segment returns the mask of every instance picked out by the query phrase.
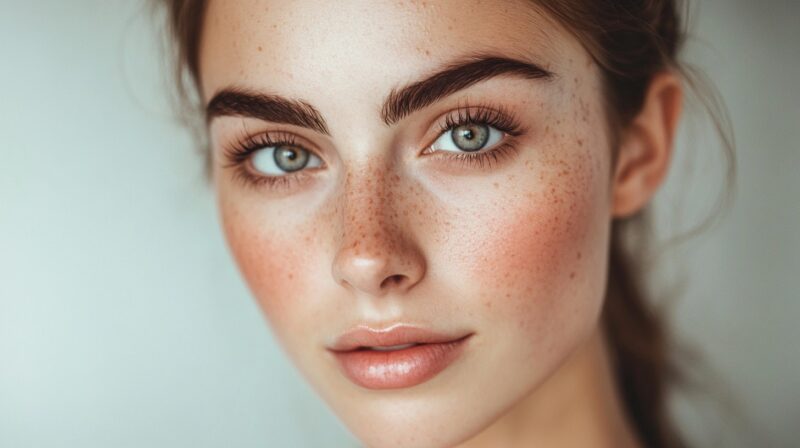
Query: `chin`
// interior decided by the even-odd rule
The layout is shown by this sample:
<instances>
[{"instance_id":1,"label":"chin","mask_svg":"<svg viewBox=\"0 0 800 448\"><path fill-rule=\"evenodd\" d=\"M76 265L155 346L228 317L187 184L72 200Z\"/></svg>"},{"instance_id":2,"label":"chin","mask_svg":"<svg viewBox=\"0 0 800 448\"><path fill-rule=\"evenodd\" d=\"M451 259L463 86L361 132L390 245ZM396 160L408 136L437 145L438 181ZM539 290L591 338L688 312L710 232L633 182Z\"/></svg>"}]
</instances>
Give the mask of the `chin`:
<instances>
[{"instance_id":1,"label":"chin","mask_svg":"<svg viewBox=\"0 0 800 448\"><path fill-rule=\"evenodd\" d=\"M366 447L375 448L393 447L414 448L439 448L452 447L469 439L491 423L493 415L485 415L486 409L481 409L483 416L475 412L475 403L465 403L456 396L448 400L441 397L404 397L400 391L396 396L373 397L365 402L353 402L346 405L348 409L338 413L347 427Z\"/></svg>"}]
</instances>

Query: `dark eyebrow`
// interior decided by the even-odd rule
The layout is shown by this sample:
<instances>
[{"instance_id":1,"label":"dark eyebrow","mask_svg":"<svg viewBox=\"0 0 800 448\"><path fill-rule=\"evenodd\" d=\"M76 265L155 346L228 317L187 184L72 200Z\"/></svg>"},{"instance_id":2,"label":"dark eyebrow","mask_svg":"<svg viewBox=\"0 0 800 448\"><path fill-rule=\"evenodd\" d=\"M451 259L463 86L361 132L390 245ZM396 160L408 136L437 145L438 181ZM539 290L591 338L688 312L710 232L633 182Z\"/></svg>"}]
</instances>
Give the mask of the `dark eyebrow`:
<instances>
[{"instance_id":1,"label":"dark eyebrow","mask_svg":"<svg viewBox=\"0 0 800 448\"><path fill-rule=\"evenodd\" d=\"M425 107L445 97L479 82L501 75L514 75L529 79L552 79L554 74L533 63L505 57L490 55L475 55L450 64L443 69L428 77L399 89L393 89L384 102L381 112L381 117L387 125L393 124L417 110Z\"/></svg>"},{"instance_id":2,"label":"dark eyebrow","mask_svg":"<svg viewBox=\"0 0 800 448\"><path fill-rule=\"evenodd\" d=\"M206 109L206 122L210 123L214 118L221 116L235 116L250 117L272 122L290 124L311 129L329 136L330 132L321 114L311 105L303 101L288 99L280 96L265 94L241 88L227 88L216 93L209 103Z\"/></svg>"},{"instance_id":3,"label":"dark eyebrow","mask_svg":"<svg viewBox=\"0 0 800 448\"><path fill-rule=\"evenodd\" d=\"M444 68L422 80L410 84L399 89L393 89L386 98L381 109L381 119L388 125L392 125L412 113L458 91L485 80L502 75L514 75L529 79L552 79L554 74L536 64L506 57L487 55L475 55L449 64ZM320 112L307 102L259 92L239 87L230 87L220 91L213 96L206 109L206 122L210 123L215 117L226 116L250 117L277 123L284 123L309 128L325 135L331 136L327 125Z\"/></svg>"}]
</instances>

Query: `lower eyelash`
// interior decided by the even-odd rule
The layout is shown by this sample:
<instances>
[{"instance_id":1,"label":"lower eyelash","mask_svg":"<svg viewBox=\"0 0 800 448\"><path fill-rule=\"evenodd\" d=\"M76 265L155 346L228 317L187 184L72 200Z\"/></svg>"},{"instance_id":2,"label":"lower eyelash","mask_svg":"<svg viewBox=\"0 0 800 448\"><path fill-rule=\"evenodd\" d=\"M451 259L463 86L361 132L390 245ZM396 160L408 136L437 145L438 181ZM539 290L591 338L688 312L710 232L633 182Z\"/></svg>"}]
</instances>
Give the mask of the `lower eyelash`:
<instances>
[{"instance_id":1,"label":"lower eyelash","mask_svg":"<svg viewBox=\"0 0 800 448\"><path fill-rule=\"evenodd\" d=\"M512 137L517 137L526 132L511 112L502 107L470 106L460 106L456 112L445 117L444 123L441 127L441 133L452 131L456 127L473 124L486 125L493 127ZM514 156L518 149L512 142L507 141L494 148L480 152L469 152L457 153L450 151L434 151L432 157L443 160L457 160L464 167L484 169L492 169L504 159Z\"/></svg>"},{"instance_id":2,"label":"lower eyelash","mask_svg":"<svg viewBox=\"0 0 800 448\"><path fill-rule=\"evenodd\" d=\"M285 145L302 147L305 151L313 152L297 144L295 136L291 134L278 132L274 135L264 134L253 136L246 135L239 138L230 146L223 150L226 162L222 167L233 169L234 180L240 182L243 186L255 188L266 187L272 189L285 191L290 189L297 183L307 178L306 170L301 170L297 172L277 176L259 175L252 173L248 166L252 154L261 148Z\"/></svg>"},{"instance_id":3,"label":"lower eyelash","mask_svg":"<svg viewBox=\"0 0 800 448\"><path fill-rule=\"evenodd\" d=\"M258 188L265 187L280 191L284 191L292 189L298 182L301 182L307 178L306 172L301 171L290 174L278 176L273 176L255 175L249 172L248 168L244 165L234 166L233 176L235 181L239 182L246 187Z\"/></svg>"},{"instance_id":4,"label":"lower eyelash","mask_svg":"<svg viewBox=\"0 0 800 448\"><path fill-rule=\"evenodd\" d=\"M477 153L444 153L440 151L433 153L430 157L443 160L454 161L464 168L474 168L491 170L503 161L513 157L518 153L518 147L508 141L491 150ZM279 176L260 176L249 173L244 161L234 166L234 180L239 182L245 187L258 189L264 187L279 191L287 191L292 189L298 182L302 182L306 177L306 173L301 171L291 174Z\"/></svg>"},{"instance_id":5,"label":"lower eyelash","mask_svg":"<svg viewBox=\"0 0 800 448\"><path fill-rule=\"evenodd\" d=\"M448 151L435 151L430 157L441 160L455 160L463 167L485 169L490 170L503 161L512 157L518 153L518 147L510 142L506 142L488 151L473 153L466 152L462 153L456 153Z\"/></svg>"},{"instance_id":6,"label":"lower eyelash","mask_svg":"<svg viewBox=\"0 0 800 448\"><path fill-rule=\"evenodd\" d=\"M245 186L255 188L266 187L277 190L289 190L297 183L308 177L304 170L280 176L265 176L252 174L247 166L252 154L263 147L285 145L297 146L293 135L280 133L276 137L266 134L260 134L256 136L243 136L223 151L227 162L224 167L234 169L234 179ZM447 132L459 126L471 124L489 125L513 137L521 135L525 132L510 112L501 107L491 107L477 106L475 107L462 107L457 110L455 118L452 114L447 116L441 132ZM496 147L486 151L474 153L459 153L436 151L430 156L436 159L456 161L463 167L485 169L491 170L505 159L512 157L518 152L518 148L511 142L505 142Z\"/></svg>"}]
</instances>

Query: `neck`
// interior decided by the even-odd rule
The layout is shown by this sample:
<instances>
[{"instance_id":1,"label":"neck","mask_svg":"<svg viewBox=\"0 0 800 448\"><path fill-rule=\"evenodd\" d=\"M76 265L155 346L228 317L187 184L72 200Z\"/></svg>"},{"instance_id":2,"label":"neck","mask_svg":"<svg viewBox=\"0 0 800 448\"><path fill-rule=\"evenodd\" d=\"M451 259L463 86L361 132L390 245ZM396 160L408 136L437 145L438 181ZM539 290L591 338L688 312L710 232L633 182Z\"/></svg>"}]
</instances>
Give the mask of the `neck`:
<instances>
[{"instance_id":1,"label":"neck","mask_svg":"<svg viewBox=\"0 0 800 448\"><path fill-rule=\"evenodd\" d=\"M627 418L615 383L606 342L602 332L598 330L549 378L489 427L465 443L459 448L552 446L557 447L610 447L635 448L640 446L633 429Z\"/></svg>"}]
</instances>

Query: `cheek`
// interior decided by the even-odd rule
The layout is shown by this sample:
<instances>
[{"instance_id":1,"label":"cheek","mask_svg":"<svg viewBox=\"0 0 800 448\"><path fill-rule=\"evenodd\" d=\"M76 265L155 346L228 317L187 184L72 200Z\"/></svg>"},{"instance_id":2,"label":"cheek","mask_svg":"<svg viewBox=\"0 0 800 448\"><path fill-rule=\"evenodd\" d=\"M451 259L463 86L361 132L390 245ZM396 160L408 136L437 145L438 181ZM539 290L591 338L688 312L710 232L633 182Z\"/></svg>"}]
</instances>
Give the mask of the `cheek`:
<instances>
[{"instance_id":1,"label":"cheek","mask_svg":"<svg viewBox=\"0 0 800 448\"><path fill-rule=\"evenodd\" d=\"M480 291L482 314L506 323L514 322L514 330L538 337L563 332L565 328L586 327L597 315L602 300L609 221L606 212L608 205L601 176L596 161L579 150L574 156L544 162L540 170L529 169L529 181L519 182L509 179L507 185L517 185L517 192L509 194L502 205L487 209L480 215L492 217L480 222L472 236L475 246L474 255L466 267L471 279L480 279L480 284L472 285Z\"/></svg>"},{"instance_id":2,"label":"cheek","mask_svg":"<svg viewBox=\"0 0 800 448\"><path fill-rule=\"evenodd\" d=\"M223 199L219 202L224 233L233 257L243 277L271 325L277 326L278 334L282 334L279 326L296 320L292 316L305 314L307 310L297 309L308 301L295 300L305 296L302 290L303 285L312 286L298 280L303 275L302 268L306 263L305 248L310 244L311 239L308 232L301 228L285 225L277 229L275 219L270 220L271 213L256 211L264 209L256 204L241 203L235 200L227 201Z\"/></svg>"}]
</instances>

